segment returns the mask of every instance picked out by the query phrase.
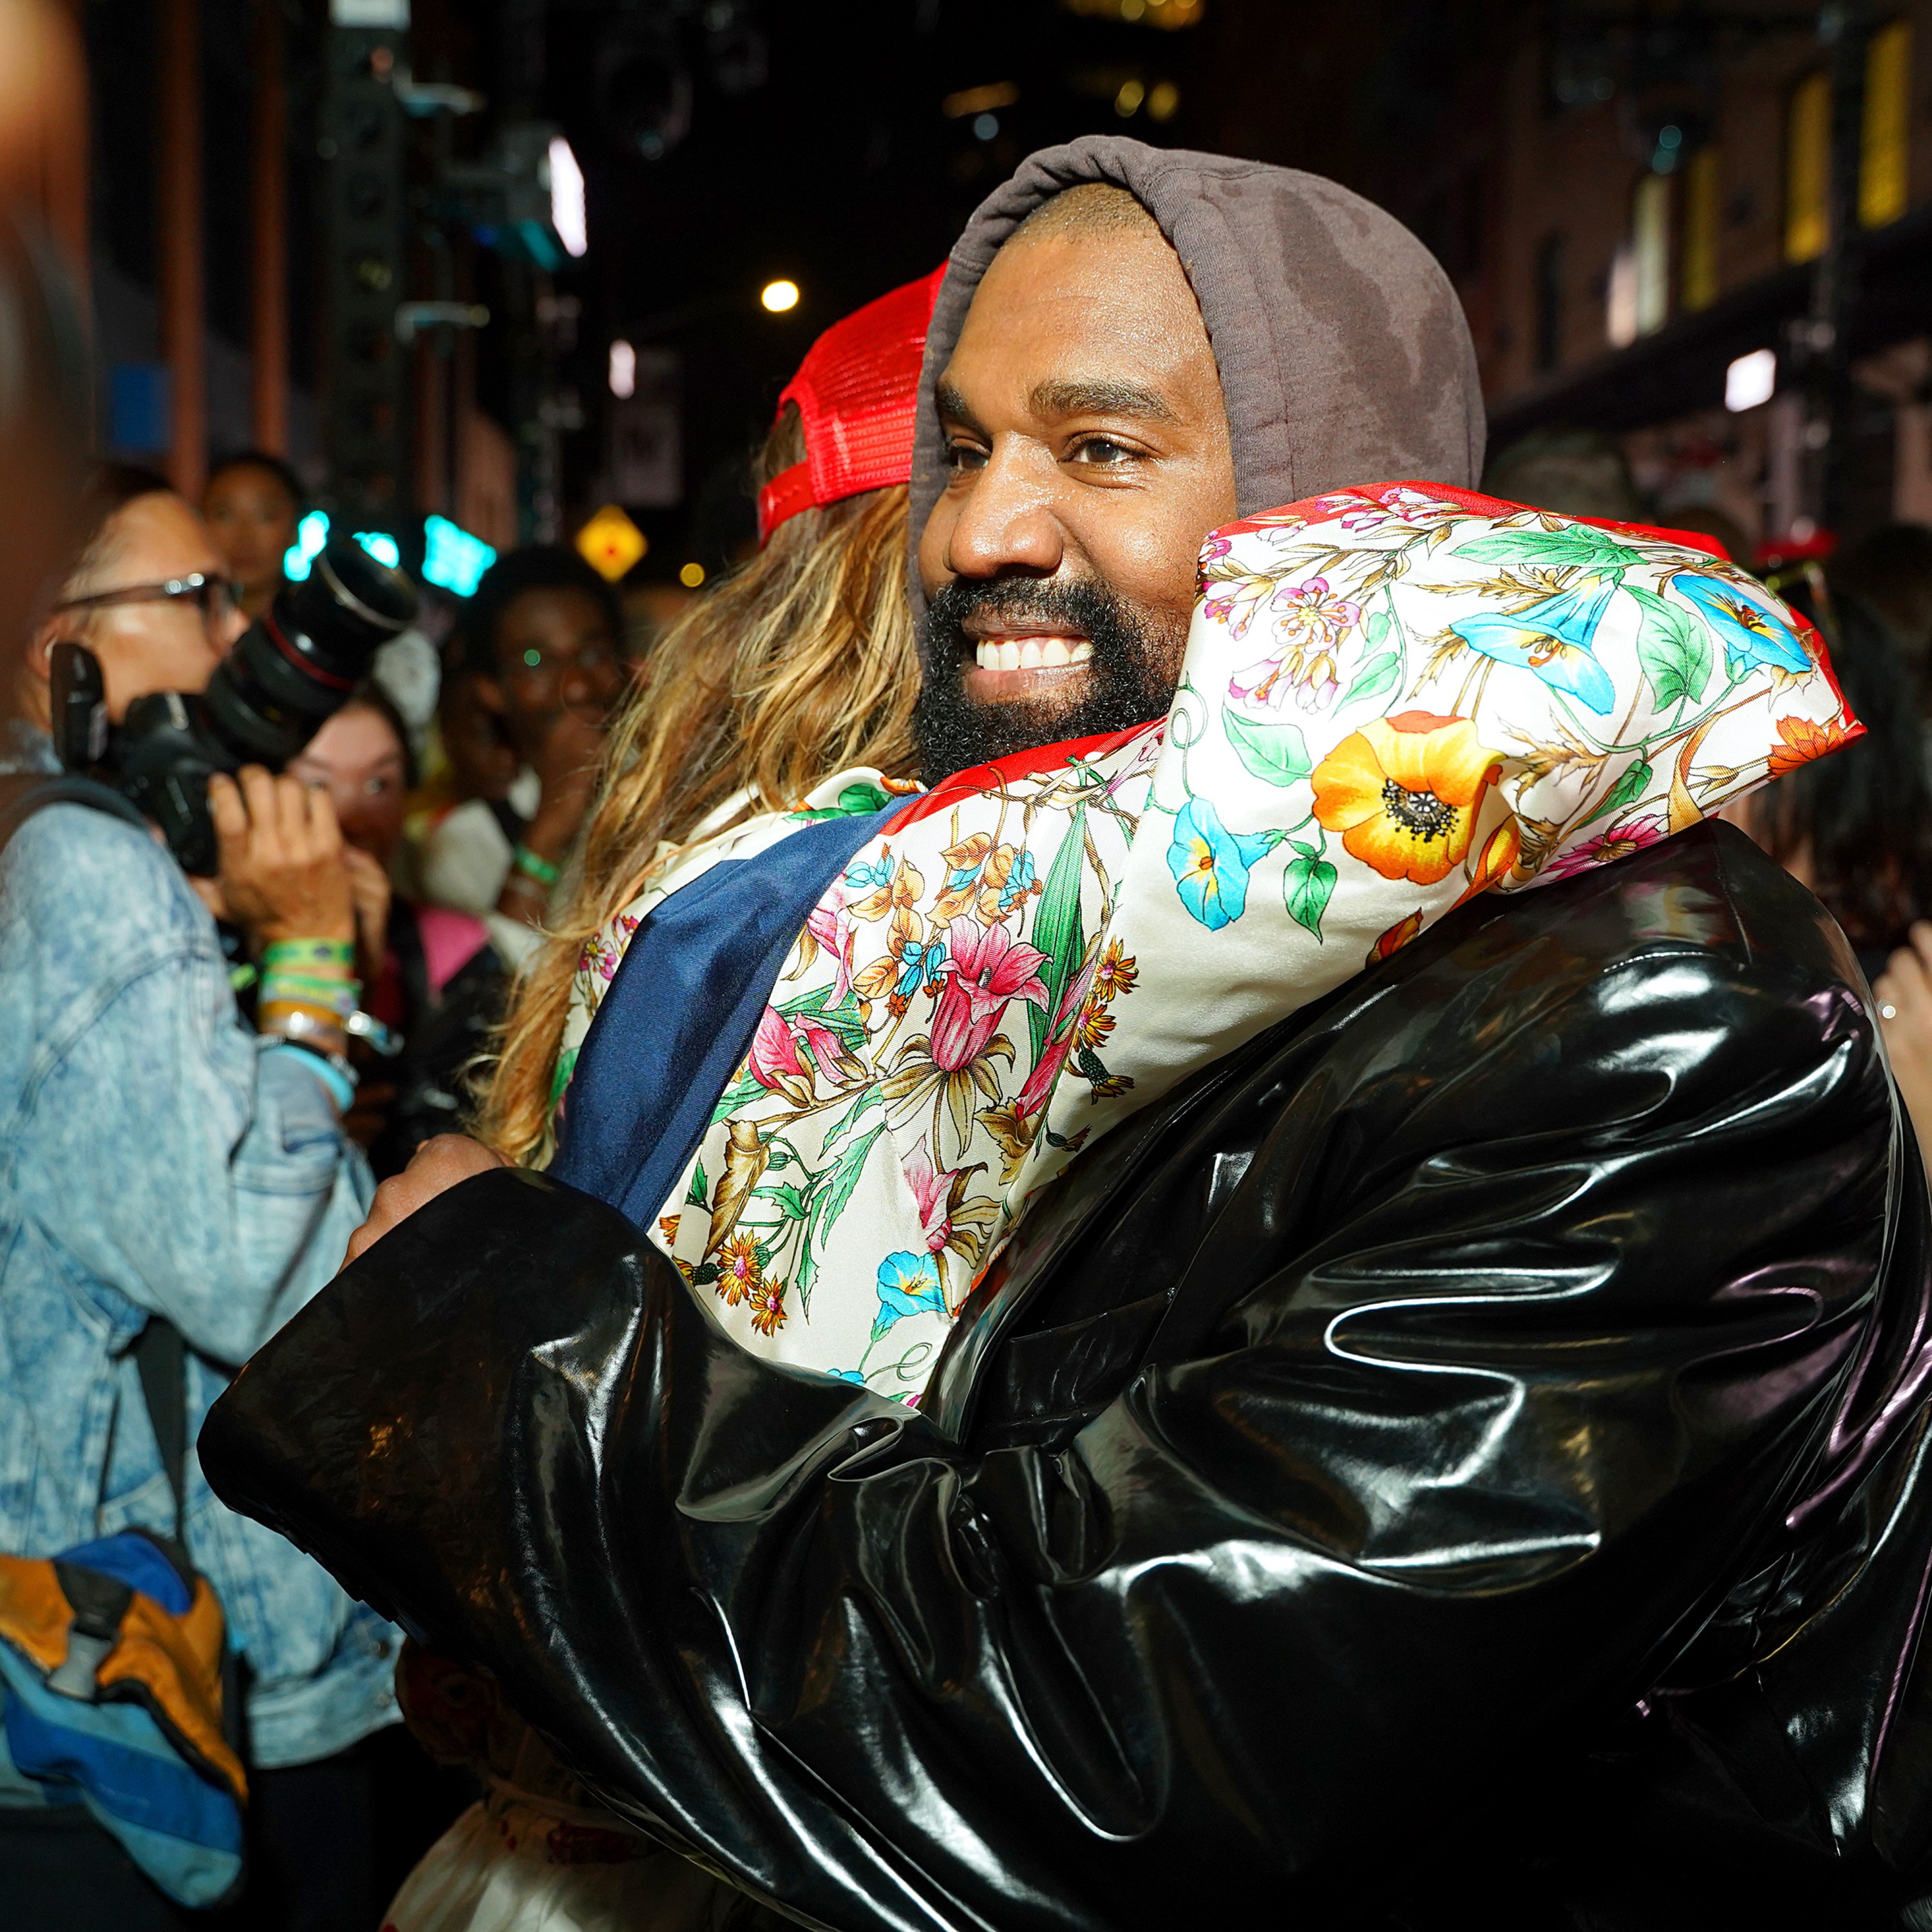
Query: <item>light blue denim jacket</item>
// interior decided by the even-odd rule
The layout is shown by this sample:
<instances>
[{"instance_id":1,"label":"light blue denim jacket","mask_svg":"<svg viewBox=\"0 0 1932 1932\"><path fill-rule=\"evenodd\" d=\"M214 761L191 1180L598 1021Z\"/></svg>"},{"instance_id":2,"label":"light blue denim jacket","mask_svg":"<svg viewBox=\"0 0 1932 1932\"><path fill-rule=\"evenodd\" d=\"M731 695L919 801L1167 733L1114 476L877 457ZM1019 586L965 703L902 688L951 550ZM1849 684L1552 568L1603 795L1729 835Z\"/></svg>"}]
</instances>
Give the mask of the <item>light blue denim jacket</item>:
<instances>
[{"instance_id":1,"label":"light blue denim jacket","mask_svg":"<svg viewBox=\"0 0 1932 1932\"><path fill-rule=\"evenodd\" d=\"M173 1507L129 1350L151 1311L166 1316L206 1362L190 1358L190 1439L232 1366L243 1360L333 1276L372 1192L366 1162L340 1130L328 1091L296 1048L262 1048L238 1015L213 921L166 853L138 828L84 806L58 805L34 813L0 851L0 1552L38 1556L132 1526L170 1529ZM287 1542L219 1503L194 1468L189 1486L187 1536L192 1559L214 1586L250 1672L249 1755L264 1768L308 1762L337 1752L395 1718L391 1684L396 1634ZM18 727L0 728L0 770L52 768L48 741Z\"/></svg>"}]
</instances>

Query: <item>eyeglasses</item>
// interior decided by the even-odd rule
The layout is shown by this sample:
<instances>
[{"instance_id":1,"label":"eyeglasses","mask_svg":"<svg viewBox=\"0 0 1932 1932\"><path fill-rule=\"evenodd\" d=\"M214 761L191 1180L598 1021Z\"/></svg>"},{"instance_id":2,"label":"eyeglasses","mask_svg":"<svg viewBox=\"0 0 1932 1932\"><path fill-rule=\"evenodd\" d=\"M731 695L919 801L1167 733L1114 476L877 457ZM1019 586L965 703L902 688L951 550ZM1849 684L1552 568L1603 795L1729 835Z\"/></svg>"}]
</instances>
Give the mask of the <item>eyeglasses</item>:
<instances>
[{"instance_id":1,"label":"eyeglasses","mask_svg":"<svg viewBox=\"0 0 1932 1932\"><path fill-rule=\"evenodd\" d=\"M196 572L180 578L133 586L64 601L55 608L60 610L95 609L156 602L194 602L200 608L205 628L212 634L224 626L236 607L234 586L228 579Z\"/></svg>"}]
</instances>

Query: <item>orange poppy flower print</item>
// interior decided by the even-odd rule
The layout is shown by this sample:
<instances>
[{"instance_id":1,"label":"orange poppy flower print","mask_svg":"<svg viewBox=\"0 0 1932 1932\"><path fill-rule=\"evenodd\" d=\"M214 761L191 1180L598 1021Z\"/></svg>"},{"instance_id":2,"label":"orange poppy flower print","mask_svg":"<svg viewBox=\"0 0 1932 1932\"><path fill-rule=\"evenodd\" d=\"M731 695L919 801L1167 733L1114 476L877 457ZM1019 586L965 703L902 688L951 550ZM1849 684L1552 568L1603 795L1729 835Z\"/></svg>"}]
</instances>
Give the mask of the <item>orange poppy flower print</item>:
<instances>
[{"instance_id":1,"label":"orange poppy flower print","mask_svg":"<svg viewBox=\"0 0 1932 1932\"><path fill-rule=\"evenodd\" d=\"M1426 885L1438 883L1466 856L1484 795L1500 770L1500 754L1480 744L1472 720L1410 711L1370 723L1335 748L1312 773L1316 818L1324 828L1341 834L1345 850L1386 878Z\"/></svg>"},{"instance_id":2,"label":"orange poppy flower print","mask_svg":"<svg viewBox=\"0 0 1932 1932\"><path fill-rule=\"evenodd\" d=\"M1819 724L1799 716L1788 716L1776 720L1776 728L1783 744L1770 750L1768 759L1768 776L1774 779L1787 775L1814 760L1843 747L1860 734L1837 718Z\"/></svg>"}]
</instances>

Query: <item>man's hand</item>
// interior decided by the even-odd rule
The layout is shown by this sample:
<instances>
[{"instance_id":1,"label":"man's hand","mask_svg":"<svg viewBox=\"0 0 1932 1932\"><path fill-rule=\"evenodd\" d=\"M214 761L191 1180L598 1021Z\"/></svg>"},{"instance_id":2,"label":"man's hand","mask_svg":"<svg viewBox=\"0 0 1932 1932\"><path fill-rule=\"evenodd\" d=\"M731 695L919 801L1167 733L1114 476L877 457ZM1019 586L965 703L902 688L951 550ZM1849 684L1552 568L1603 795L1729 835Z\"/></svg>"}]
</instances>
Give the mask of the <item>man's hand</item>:
<instances>
[{"instance_id":1,"label":"man's hand","mask_svg":"<svg viewBox=\"0 0 1932 1932\"><path fill-rule=\"evenodd\" d=\"M327 792L250 765L242 768L237 781L220 773L210 778L208 795L220 852L218 884L227 916L265 944L286 938L354 940L356 924L352 886L333 804Z\"/></svg>"},{"instance_id":2,"label":"man's hand","mask_svg":"<svg viewBox=\"0 0 1932 1932\"><path fill-rule=\"evenodd\" d=\"M468 1136L451 1134L434 1137L419 1148L404 1172L382 1183L376 1192L370 1216L350 1239L344 1264L354 1262L371 1245L431 1199L471 1176L509 1164L493 1150Z\"/></svg>"},{"instance_id":3,"label":"man's hand","mask_svg":"<svg viewBox=\"0 0 1932 1932\"><path fill-rule=\"evenodd\" d=\"M1874 992L1879 1003L1883 1034L1894 1075L1926 1159L1932 1162L1932 924L1921 920L1910 928L1910 946L1895 950L1874 983Z\"/></svg>"}]
</instances>

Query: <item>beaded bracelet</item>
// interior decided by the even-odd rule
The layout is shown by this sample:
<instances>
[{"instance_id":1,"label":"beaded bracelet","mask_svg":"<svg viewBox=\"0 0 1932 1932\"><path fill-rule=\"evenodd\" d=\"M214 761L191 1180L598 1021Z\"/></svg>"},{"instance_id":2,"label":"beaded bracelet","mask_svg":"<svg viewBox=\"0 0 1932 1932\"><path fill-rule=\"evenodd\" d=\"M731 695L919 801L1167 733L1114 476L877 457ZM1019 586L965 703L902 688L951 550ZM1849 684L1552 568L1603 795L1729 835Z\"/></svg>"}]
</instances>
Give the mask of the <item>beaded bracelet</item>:
<instances>
[{"instance_id":1,"label":"beaded bracelet","mask_svg":"<svg viewBox=\"0 0 1932 1932\"><path fill-rule=\"evenodd\" d=\"M560 866L544 859L520 841L513 848L513 868L536 884L546 887L554 887L562 875Z\"/></svg>"}]
</instances>

